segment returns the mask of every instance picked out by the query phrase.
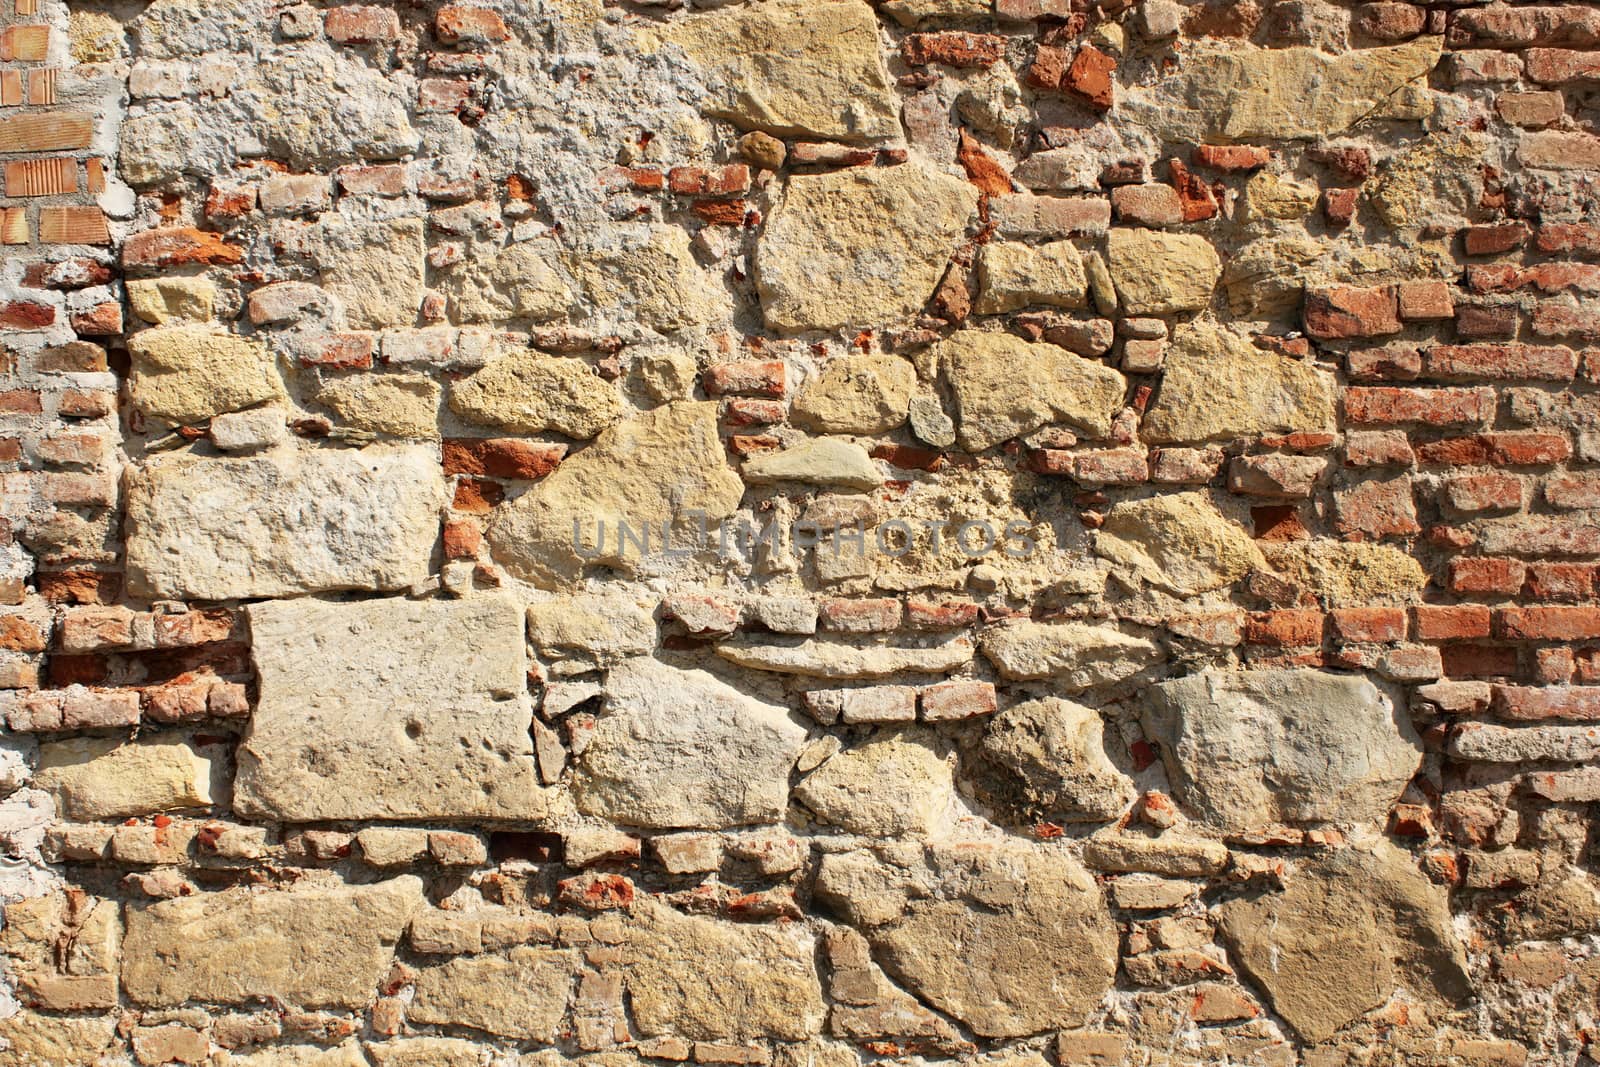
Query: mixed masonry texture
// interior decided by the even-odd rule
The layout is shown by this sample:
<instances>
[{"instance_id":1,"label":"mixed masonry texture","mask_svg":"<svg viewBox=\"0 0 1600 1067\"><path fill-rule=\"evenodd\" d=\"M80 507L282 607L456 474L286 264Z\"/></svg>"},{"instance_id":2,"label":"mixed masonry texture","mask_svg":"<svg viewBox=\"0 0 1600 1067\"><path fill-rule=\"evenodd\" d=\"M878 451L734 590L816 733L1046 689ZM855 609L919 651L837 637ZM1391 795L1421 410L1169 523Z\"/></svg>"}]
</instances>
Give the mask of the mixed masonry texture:
<instances>
[{"instance_id":1,"label":"mixed masonry texture","mask_svg":"<svg viewBox=\"0 0 1600 1067\"><path fill-rule=\"evenodd\" d=\"M1600 1060L1600 4L1237 0L409 0L353 6L297 0L0 0L0 1067L867 1067L1382 1067L1576 1067Z\"/></svg>"}]
</instances>

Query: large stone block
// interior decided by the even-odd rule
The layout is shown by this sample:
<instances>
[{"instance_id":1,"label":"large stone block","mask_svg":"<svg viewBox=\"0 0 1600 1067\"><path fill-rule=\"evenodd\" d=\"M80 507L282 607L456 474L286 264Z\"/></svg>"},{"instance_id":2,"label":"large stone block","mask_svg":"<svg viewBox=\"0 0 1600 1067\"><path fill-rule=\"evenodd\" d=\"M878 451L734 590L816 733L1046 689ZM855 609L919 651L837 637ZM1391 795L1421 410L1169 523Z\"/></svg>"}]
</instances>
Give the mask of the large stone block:
<instances>
[{"instance_id":1,"label":"large stone block","mask_svg":"<svg viewBox=\"0 0 1600 1067\"><path fill-rule=\"evenodd\" d=\"M322 225L313 240L314 255L320 269L322 284L342 301L349 326L368 329L414 325L424 291L426 239L421 219L360 220L331 215Z\"/></svg>"},{"instance_id":2,"label":"large stone block","mask_svg":"<svg viewBox=\"0 0 1600 1067\"><path fill-rule=\"evenodd\" d=\"M983 636L980 648L1004 678L1015 680L1052 680L1070 692L1123 680L1164 659L1160 648L1149 640L1124 633L1112 627L1070 622L1040 622L1017 619L992 628Z\"/></svg>"},{"instance_id":3,"label":"large stone block","mask_svg":"<svg viewBox=\"0 0 1600 1067\"><path fill-rule=\"evenodd\" d=\"M643 1036L672 1035L710 1041L768 1038L799 1041L819 1032L826 1011L816 968L814 937L803 924L746 924L686 915L653 901L639 908L623 949L625 980L638 1030Z\"/></svg>"},{"instance_id":4,"label":"large stone block","mask_svg":"<svg viewBox=\"0 0 1600 1067\"><path fill-rule=\"evenodd\" d=\"M1122 309L1131 315L1164 315L1207 308L1222 271L1221 260L1209 240L1198 234L1170 233L1147 229L1118 228L1112 231L1107 241L1107 261Z\"/></svg>"},{"instance_id":5,"label":"large stone block","mask_svg":"<svg viewBox=\"0 0 1600 1067\"><path fill-rule=\"evenodd\" d=\"M900 136L899 109L881 53L877 21L872 12L849 0L775 0L757 5L743 5L699 14L636 35L642 48L651 52L666 44L680 48L706 78L707 90L701 105L708 114L777 135L848 141L881 140Z\"/></svg>"},{"instance_id":6,"label":"large stone block","mask_svg":"<svg viewBox=\"0 0 1600 1067\"><path fill-rule=\"evenodd\" d=\"M33 784L53 794L60 812L67 818L84 821L140 817L162 812L209 807L212 801L213 756L183 736L154 734L132 741L116 737L82 737L46 742L40 746L38 769Z\"/></svg>"},{"instance_id":7,"label":"large stone block","mask_svg":"<svg viewBox=\"0 0 1600 1067\"><path fill-rule=\"evenodd\" d=\"M206 326L179 326L142 331L128 341L130 362L129 395L135 407L149 418L176 424L203 424L214 416L283 397L284 389L271 354L262 344Z\"/></svg>"},{"instance_id":8,"label":"large stone block","mask_svg":"<svg viewBox=\"0 0 1600 1067\"><path fill-rule=\"evenodd\" d=\"M837 827L846 832L878 836L913 835L926 836L948 820L953 793L952 769L937 739L926 731L909 729L878 735L829 759L797 785L795 798L813 813L821 824Z\"/></svg>"},{"instance_id":9,"label":"large stone block","mask_svg":"<svg viewBox=\"0 0 1600 1067\"><path fill-rule=\"evenodd\" d=\"M1421 763L1421 744L1402 707L1366 678L1309 670L1264 670L1204 673L1151 686L1145 693L1141 718L1148 737L1157 741L1181 801L1207 824L1233 831L1259 828L1280 822L1382 822Z\"/></svg>"},{"instance_id":10,"label":"large stone block","mask_svg":"<svg viewBox=\"0 0 1600 1067\"><path fill-rule=\"evenodd\" d=\"M402 590L426 578L439 529L439 512L448 497L436 451L429 446L372 446L362 450L289 448L243 459L178 455L155 457L130 477L127 494L128 586L135 596L211 600L267 597L346 589Z\"/></svg>"},{"instance_id":11,"label":"large stone block","mask_svg":"<svg viewBox=\"0 0 1600 1067\"><path fill-rule=\"evenodd\" d=\"M529 732L531 718L522 610L507 598L481 596L459 601L384 599L341 604L299 599L254 605L248 610L260 690L259 702L239 751L234 806L243 815L286 821L437 818L538 819L545 811L546 795L539 785Z\"/></svg>"},{"instance_id":12,"label":"large stone block","mask_svg":"<svg viewBox=\"0 0 1600 1067\"><path fill-rule=\"evenodd\" d=\"M756 252L757 282L766 323L773 330L796 331L896 324L918 313L930 298L976 205L977 191L972 185L916 162L887 168L849 168L822 174L790 177L781 200L768 219Z\"/></svg>"},{"instance_id":13,"label":"large stone block","mask_svg":"<svg viewBox=\"0 0 1600 1067\"><path fill-rule=\"evenodd\" d=\"M1220 932L1246 976L1265 991L1274 1009L1304 1041L1319 1042L1389 999L1398 987L1443 1010L1462 1004L1473 992L1464 949L1456 937L1445 892L1417 870L1410 856L1381 840L1369 851L1351 848L1300 863L1287 879L1285 891L1229 901L1218 909Z\"/></svg>"},{"instance_id":14,"label":"large stone block","mask_svg":"<svg viewBox=\"0 0 1600 1067\"><path fill-rule=\"evenodd\" d=\"M684 402L666 405L608 428L587 448L564 461L559 468L518 499L498 510L487 535L495 557L516 575L551 588L575 579L586 565L607 566L631 573L641 566L640 552L620 539L617 524L624 523L636 534L649 523L659 548L662 523L673 523L680 547L696 532L701 515L709 530L733 513L743 493L743 484L728 462L717 429L717 404Z\"/></svg>"},{"instance_id":15,"label":"large stone block","mask_svg":"<svg viewBox=\"0 0 1600 1067\"><path fill-rule=\"evenodd\" d=\"M1311 364L1258 349L1236 335L1211 324L1196 322L1176 330L1167 354L1160 392L1143 420L1141 434L1148 442L1164 444L1193 443L1265 434L1297 432L1328 433L1335 432L1335 383L1330 375Z\"/></svg>"},{"instance_id":16,"label":"large stone block","mask_svg":"<svg viewBox=\"0 0 1600 1067\"><path fill-rule=\"evenodd\" d=\"M787 808L789 775L807 733L783 708L746 695L704 671L676 669L649 658L637 658L612 669L606 683L607 709L597 720L575 769L571 791L581 811L625 824L655 828L721 828L780 820Z\"/></svg>"},{"instance_id":17,"label":"large stone block","mask_svg":"<svg viewBox=\"0 0 1600 1067\"><path fill-rule=\"evenodd\" d=\"M252 76L233 93L257 101L251 115L258 138L272 155L286 159L297 172L331 170L336 164L356 161L397 158L416 149L421 140L409 117L414 95L409 100L400 79L393 79L349 50L324 47L286 49L269 61L251 67ZM210 9L194 17L200 22L212 18Z\"/></svg>"},{"instance_id":18,"label":"large stone block","mask_svg":"<svg viewBox=\"0 0 1600 1067\"><path fill-rule=\"evenodd\" d=\"M967 330L952 336L937 347L937 356L950 382L959 417L959 437L962 448L978 452L1051 423L1066 423L1096 438L1108 435L1113 417L1122 406L1128 385L1120 373L1047 342L1031 343L1008 333Z\"/></svg>"},{"instance_id":19,"label":"large stone block","mask_svg":"<svg viewBox=\"0 0 1600 1067\"><path fill-rule=\"evenodd\" d=\"M449 406L466 420L528 434L552 431L579 439L591 438L623 416L624 409L616 388L599 377L583 360L546 356L529 349L507 355L452 386Z\"/></svg>"},{"instance_id":20,"label":"large stone block","mask_svg":"<svg viewBox=\"0 0 1600 1067\"><path fill-rule=\"evenodd\" d=\"M415 912L425 904L421 879L405 876L369 886L315 885L286 890L231 889L128 908L121 980L129 1000L144 1007L173 1007L190 1001L236 1005L265 999L300 1008L361 1008L370 1003L392 964L393 948Z\"/></svg>"},{"instance_id":21,"label":"large stone block","mask_svg":"<svg viewBox=\"0 0 1600 1067\"><path fill-rule=\"evenodd\" d=\"M412 1022L467 1027L506 1037L549 1043L557 1040L577 962L573 953L519 945L503 956L491 955L456 958L440 964L418 968L414 997L407 1014Z\"/></svg>"}]
</instances>

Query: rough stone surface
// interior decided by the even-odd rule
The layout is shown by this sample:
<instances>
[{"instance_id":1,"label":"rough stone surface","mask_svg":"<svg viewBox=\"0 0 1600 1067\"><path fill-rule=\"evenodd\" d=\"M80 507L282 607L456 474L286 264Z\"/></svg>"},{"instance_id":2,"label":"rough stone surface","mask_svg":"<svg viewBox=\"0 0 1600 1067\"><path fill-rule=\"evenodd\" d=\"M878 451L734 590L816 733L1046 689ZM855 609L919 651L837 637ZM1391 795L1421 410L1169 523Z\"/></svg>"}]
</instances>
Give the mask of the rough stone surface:
<instances>
[{"instance_id":1,"label":"rough stone surface","mask_svg":"<svg viewBox=\"0 0 1600 1067\"><path fill-rule=\"evenodd\" d=\"M145 416L176 424L204 423L212 417L280 398L284 387L265 346L204 326L176 326L143 331L130 340L128 348L132 366L129 387L131 400Z\"/></svg>"},{"instance_id":2,"label":"rough stone surface","mask_svg":"<svg viewBox=\"0 0 1600 1067\"><path fill-rule=\"evenodd\" d=\"M1160 392L1145 417L1140 433L1148 441L1162 444L1203 442L1245 435L1281 432L1330 433L1335 427L1335 394L1332 378L1312 365L1256 349L1233 333L1196 322L1175 332L1167 352Z\"/></svg>"},{"instance_id":3,"label":"rough stone surface","mask_svg":"<svg viewBox=\"0 0 1600 1067\"><path fill-rule=\"evenodd\" d=\"M260 679L261 697L240 751L234 806L242 814L288 821L472 817L534 819L544 811L544 795L537 783L528 731L531 712L526 694L522 612L506 598L487 595L456 602L383 599L346 604L305 601L269 603L250 608L254 663ZM449 631L472 652L455 656L429 638Z\"/></svg>"},{"instance_id":4,"label":"rough stone surface","mask_svg":"<svg viewBox=\"0 0 1600 1067\"><path fill-rule=\"evenodd\" d=\"M760 7L743 6L703 13L645 36L646 47L658 44L679 47L707 79L709 94L700 101L708 113L733 120L740 128L761 130L770 134L847 141L882 140L900 135L898 114L879 47L876 21L851 0L780 0Z\"/></svg>"},{"instance_id":5,"label":"rough stone surface","mask_svg":"<svg viewBox=\"0 0 1600 1067\"><path fill-rule=\"evenodd\" d=\"M179 736L153 736L134 744L121 744L117 738L83 737L49 742L40 746L35 785L51 793L63 814L79 820L113 819L208 806L211 802L212 762L190 739Z\"/></svg>"},{"instance_id":6,"label":"rough stone surface","mask_svg":"<svg viewBox=\"0 0 1600 1067\"><path fill-rule=\"evenodd\" d=\"M664 905L652 903L640 908L622 949L626 984L639 1028L644 1035L672 1034L695 1040L720 1041L765 1037L796 1041L818 1031L826 1010L816 968L814 937L798 924L737 924L680 913ZM681 963L688 958L703 961L694 980L686 980Z\"/></svg>"},{"instance_id":7,"label":"rough stone surface","mask_svg":"<svg viewBox=\"0 0 1600 1067\"><path fill-rule=\"evenodd\" d=\"M1430 883L1407 854L1384 842L1371 851L1349 848L1300 864L1283 892L1229 902L1218 909L1221 932L1247 975L1265 990L1274 1010L1305 1040L1316 1042L1330 1038L1339 1028L1380 1005L1401 985L1426 1001L1447 1007L1462 1004L1473 992L1465 952L1453 931L1444 892ZM1331 972L1344 976L1342 981L1328 981Z\"/></svg>"},{"instance_id":8,"label":"rough stone surface","mask_svg":"<svg viewBox=\"0 0 1600 1067\"><path fill-rule=\"evenodd\" d=\"M1119 682L1160 661L1163 655L1156 644L1109 627L1067 622L1046 623L1021 621L1002 624L985 633L980 648L1004 678L1016 680L1050 680L1071 692Z\"/></svg>"},{"instance_id":9,"label":"rough stone surface","mask_svg":"<svg viewBox=\"0 0 1600 1067\"><path fill-rule=\"evenodd\" d=\"M133 1003L149 1007L174 1007L192 1001L238 1005L267 998L300 1008L360 1007L370 1002L391 964L395 943L424 901L422 880L408 875L371 885L271 890L234 889L157 902L128 910L123 951L122 986Z\"/></svg>"},{"instance_id":10,"label":"rough stone surface","mask_svg":"<svg viewBox=\"0 0 1600 1067\"><path fill-rule=\"evenodd\" d=\"M612 671L608 680L607 710L598 721L575 770L573 794L580 810L626 824L653 828L698 827L721 828L780 820L787 805L789 775L806 733L783 709L746 695L705 672L677 670L650 658L630 660ZM685 706L695 709L692 718L682 713Z\"/></svg>"},{"instance_id":11,"label":"rough stone surface","mask_svg":"<svg viewBox=\"0 0 1600 1067\"><path fill-rule=\"evenodd\" d=\"M1207 823L1226 830L1256 829L1278 822L1381 823L1422 761L1421 741L1392 698L1365 678L1310 670L1263 670L1242 672L1210 672L1156 684L1145 691L1141 718L1146 734L1157 743L1184 805Z\"/></svg>"},{"instance_id":12,"label":"rough stone surface","mask_svg":"<svg viewBox=\"0 0 1600 1067\"><path fill-rule=\"evenodd\" d=\"M1134 798L1133 782L1108 760L1103 743L1104 723L1097 712L1071 701L1051 697L1023 702L994 717L981 740L983 755L1003 770L1009 778L997 791L1014 795L1022 805L1053 821L1094 822L1114 819Z\"/></svg>"},{"instance_id":13,"label":"rough stone surface","mask_svg":"<svg viewBox=\"0 0 1600 1067\"><path fill-rule=\"evenodd\" d=\"M979 451L1053 423L1066 423L1094 437L1105 437L1127 389L1120 373L1046 342L1030 343L1008 334L967 330L948 339L938 347L939 357L956 401L959 443L970 451Z\"/></svg>"},{"instance_id":14,"label":"rough stone surface","mask_svg":"<svg viewBox=\"0 0 1600 1067\"><path fill-rule=\"evenodd\" d=\"M548 357L527 349L504 357L451 387L450 408L471 422L525 434L549 431L580 439L591 438L624 416L622 403L614 387L600 379L587 365L578 359Z\"/></svg>"},{"instance_id":15,"label":"rough stone surface","mask_svg":"<svg viewBox=\"0 0 1600 1067\"><path fill-rule=\"evenodd\" d=\"M1141 580L1179 595L1192 595L1223 587L1266 565L1262 554L1241 526L1225 517L1203 493L1183 493L1122 503L1111 509L1096 538L1096 552L1131 570Z\"/></svg>"},{"instance_id":16,"label":"rough stone surface","mask_svg":"<svg viewBox=\"0 0 1600 1067\"><path fill-rule=\"evenodd\" d=\"M792 332L908 319L921 309L936 287L974 208L978 194L972 186L917 162L889 168L851 168L826 174L792 177L764 228L756 256L757 283L767 327Z\"/></svg>"},{"instance_id":17,"label":"rough stone surface","mask_svg":"<svg viewBox=\"0 0 1600 1067\"><path fill-rule=\"evenodd\" d=\"M636 530L644 523L689 523L692 513L702 513L711 528L734 511L744 487L726 460L716 433L716 406L708 403L674 403L625 421L602 433L588 449L566 460L554 473L496 515L488 536L497 556L512 572L542 585L554 585L575 577L586 564L601 564L628 572L640 562L616 534L619 521Z\"/></svg>"},{"instance_id":18,"label":"rough stone surface","mask_svg":"<svg viewBox=\"0 0 1600 1067\"><path fill-rule=\"evenodd\" d=\"M221 459L179 454L155 459L132 481L126 494L129 588L145 596L215 599L276 596L344 589L395 590L423 579L438 535L438 510L444 502L444 485L435 456L424 446L374 446L359 450L287 448L256 456Z\"/></svg>"},{"instance_id":19,"label":"rough stone surface","mask_svg":"<svg viewBox=\"0 0 1600 1067\"><path fill-rule=\"evenodd\" d=\"M1033 304L1081 309L1086 303L1087 280L1080 254L1071 242L1061 241L1034 247L1004 243L993 243L983 246L977 262L980 291L973 309L980 314L993 314L1016 310Z\"/></svg>"},{"instance_id":20,"label":"rough stone surface","mask_svg":"<svg viewBox=\"0 0 1600 1067\"><path fill-rule=\"evenodd\" d=\"M838 489L870 490L883 484L882 474L863 448L856 444L830 439L807 440L784 450L755 456L744 464L741 473L747 483L766 484L778 482L796 482Z\"/></svg>"},{"instance_id":21,"label":"rough stone surface","mask_svg":"<svg viewBox=\"0 0 1600 1067\"><path fill-rule=\"evenodd\" d=\"M875 434L891 430L905 422L916 381L915 370L908 361L893 357L861 354L841 357L826 364L819 376L803 385L793 404L792 416L798 424L823 433Z\"/></svg>"},{"instance_id":22,"label":"rough stone surface","mask_svg":"<svg viewBox=\"0 0 1600 1067\"><path fill-rule=\"evenodd\" d=\"M1222 271L1221 261L1210 242L1195 234L1171 233L1146 229L1117 229L1108 236L1107 261L1121 307L1133 315L1164 315L1176 312L1200 310L1208 306Z\"/></svg>"},{"instance_id":23,"label":"rough stone surface","mask_svg":"<svg viewBox=\"0 0 1600 1067\"><path fill-rule=\"evenodd\" d=\"M407 1012L408 1018L416 1023L458 1025L510 1038L548 1043L555 1041L565 1012L575 964L572 953L522 946L511 949L506 955L462 957L418 970L415 996Z\"/></svg>"},{"instance_id":24,"label":"rough stone surface","mask_svg":"<svg viewBox=\"0 0 1600 1067\"><path fill-rule=\"evenodd\" d=\"M935 737L910 730L876 736L862 744L833 756L799 783L794 798L814 814L819 822L849 832L875 836L928 835L945 819L953 791L951 768Z\"/></svg>"}]
</instances>

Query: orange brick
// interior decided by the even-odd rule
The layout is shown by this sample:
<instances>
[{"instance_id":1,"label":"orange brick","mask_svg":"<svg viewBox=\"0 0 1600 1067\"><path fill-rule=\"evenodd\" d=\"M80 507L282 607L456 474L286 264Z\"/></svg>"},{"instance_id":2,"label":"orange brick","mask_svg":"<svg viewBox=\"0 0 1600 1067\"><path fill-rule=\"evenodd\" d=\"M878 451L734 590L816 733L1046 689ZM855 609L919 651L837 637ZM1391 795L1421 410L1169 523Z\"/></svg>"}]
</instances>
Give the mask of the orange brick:
<instances>
[{"instance_id":1,"label":"orange brick","mask_svg":"<svg viewBox=\"0 0 1600 1067\"><path fill-rule=\"evenodd\" d=\"M26 212L24 208L0 208L0 244L11 245L28 244L30 235Z\"/></svg>"},{"instance_id":2,"label":"orange brick","mask_svg":"<svg viewBox=\"0 0 1600 1067\"><path fill-rule=\"evenodd\" d=\"M0 106L19 106L23 101L22 74L17 70L0 71Z\"/></svg>"},{"instance_id":3,"label":"orange brick","mask_svg":"<svg viewBox=\"0 0 1600 1067\"><path fill-rule=\"evenodd\" d=\"M90 116L71 114L29 114L0 119L0 153L61 151L87 148L92 137L94 122Z\"/></svg>"},{"instance_id":4,"label":"orange brick","mask_svg":"<svg viewBox=\"0 0 1600 1067\"><path fill-rule=\"evenodd\" d=\"M38 13L38 0L15 0L15 12L18 16L29 15L33 15Z\"/></svg>"},{"instance_id":5,"label":"orange brick","mask_svg":"<svg viewBox=\"0 0 1600 1067\"><path fill-rule=\"evenodd\" d=\"M57 102L57 72L54 68L35 70L28 74L28 104L36 106L54 106Z\"/></svg>"},{"instance_id":6,"label":"orange brick","mask_svg":"<svg viewBox=\"0 0 1600 1067\"><path fill-rule=\"evenodd\" d=\"M50 40L50 27L45 25L22 25L9 27L0 32L0 60L37 62L47 58Z\"/></svg>"},{"instance_id":7,"label":"orange brick","mask_svg":"<svg viewBox=\"0 0 1600 1067\"><path fill-rule=\"evenodd\" d=\"M87 185L87 192L92 195L98 194L105 191L105 168L104 161L97 158L86 160L85 164Z\"/></svg>"},{"instance_id":8,"label":"orange brick","mask_svg":"<svg viewBox=\"0 0 1600 1067\"><path fill-rule=\"evenodd\" d=\"M59 157L55 158L9 162L5 164L5 195L9 197L42 196L77 193L76 161L70 158Z\"/></svg>"},{"instance_id":9,"label":"orange brick","mask_svg":"<svg viewBox=\"0 0 1600 1067\"><path fill-rule=\"evenodd\" d=\"M42 243L63 244L109 245L110 237L104 214L99 208L91 206L49 206L40 209L39 223L40 239Z\"/></svg>"}]
</instances>

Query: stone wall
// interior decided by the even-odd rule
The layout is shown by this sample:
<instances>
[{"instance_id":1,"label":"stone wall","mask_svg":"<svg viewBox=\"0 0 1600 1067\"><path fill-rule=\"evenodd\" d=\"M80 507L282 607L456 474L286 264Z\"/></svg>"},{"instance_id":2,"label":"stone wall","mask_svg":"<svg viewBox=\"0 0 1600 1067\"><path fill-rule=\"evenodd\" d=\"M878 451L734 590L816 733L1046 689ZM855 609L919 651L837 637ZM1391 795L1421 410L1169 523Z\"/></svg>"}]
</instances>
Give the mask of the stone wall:
<instances>
[{"instance_id":1,"label":"stone wall","mask_svg":"<svg viewBox=\"0 0 1600 1067\"><path fill-rule=\"evenodd\" d=\"M0 841L0 1066L164 1063L307 1067L971 1064L1578 1065L1600 1035L1600 902L1593 870L1600 764L1600 227L1600 5L1551 3L1103 0L520 0L351 6L270 0L0 0Z\"/></svg>"}]
</instances>

